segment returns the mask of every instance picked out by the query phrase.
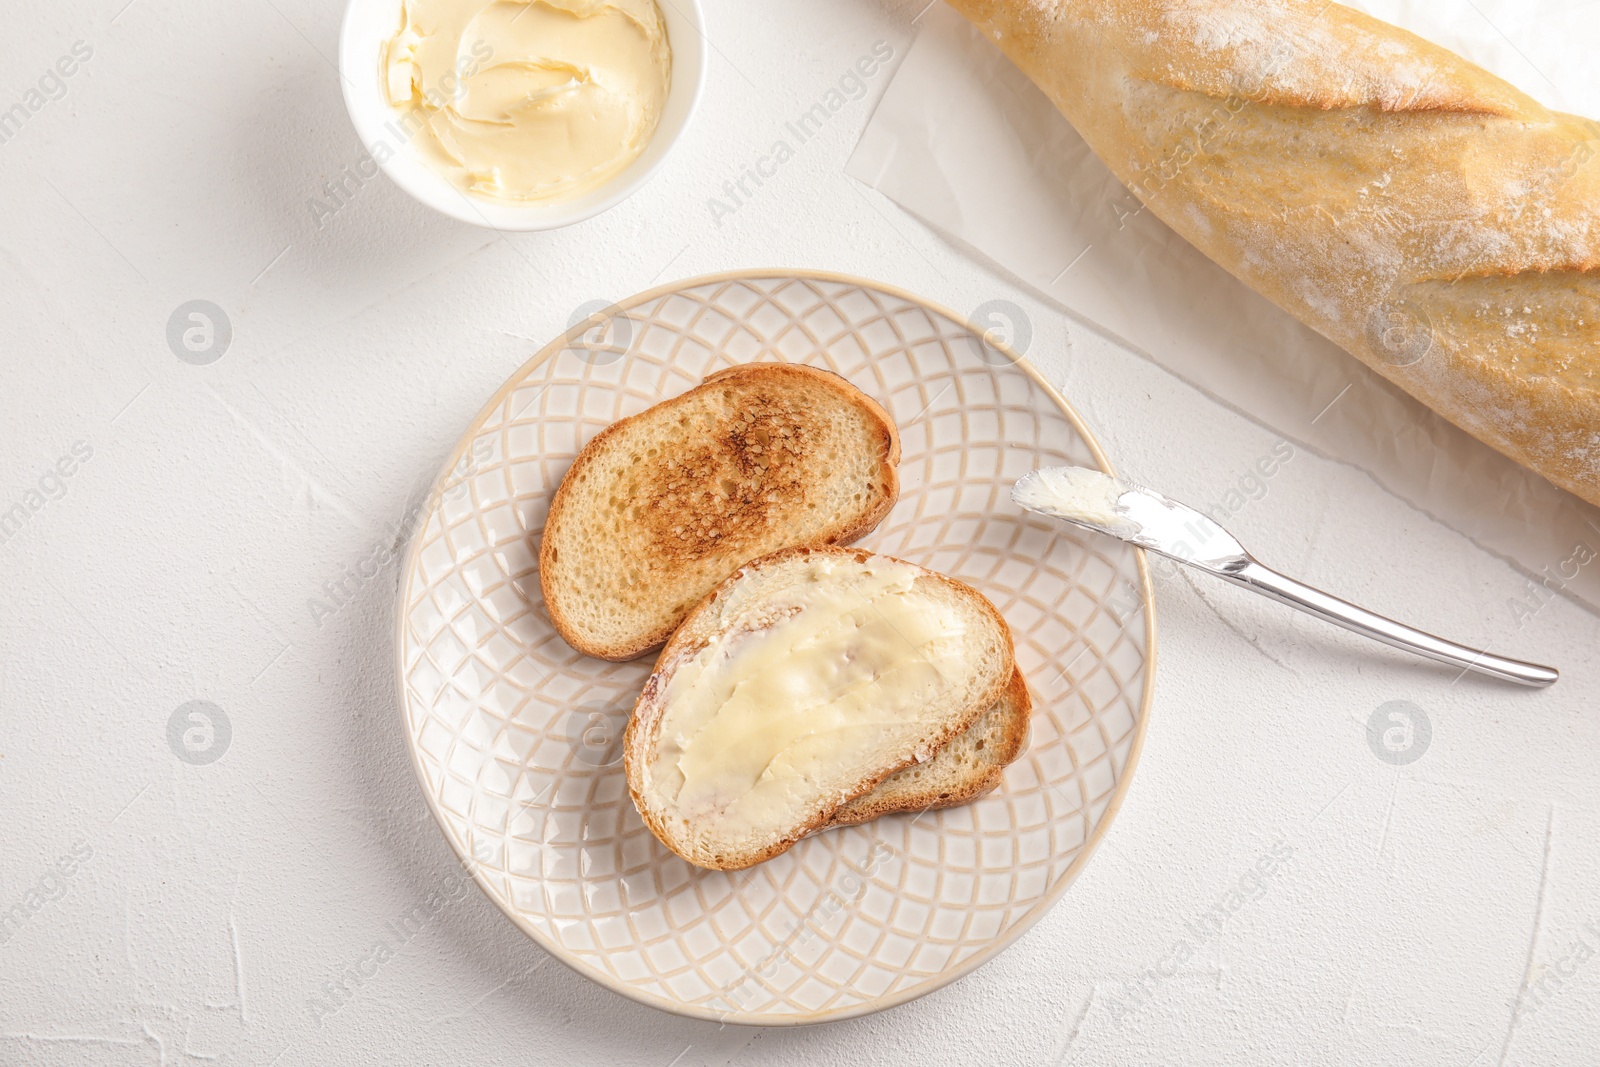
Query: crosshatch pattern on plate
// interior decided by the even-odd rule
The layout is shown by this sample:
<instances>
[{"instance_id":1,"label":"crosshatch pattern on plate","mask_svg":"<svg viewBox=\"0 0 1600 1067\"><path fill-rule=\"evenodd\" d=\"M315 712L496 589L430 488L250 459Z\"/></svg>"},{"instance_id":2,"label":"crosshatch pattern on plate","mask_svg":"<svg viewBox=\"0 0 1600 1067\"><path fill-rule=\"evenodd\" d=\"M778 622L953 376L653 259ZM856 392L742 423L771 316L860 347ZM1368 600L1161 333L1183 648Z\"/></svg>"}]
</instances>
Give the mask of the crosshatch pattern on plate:
<instances>
[{"instance_id":1,"label":"crosshatch pattern on plate","mask_svg":"<svg viewBox=\"0 0 1600 1067\"><path fill-rule=\"evenodd\" d=\"M794 1021L846 1016L935 989L1013 939L1062 891L1126 785L1150 682L1142 571L1133 550L1024 513L1009 501L1009 485L1030 468L1051 464L1097 465L1091 448L1047 391L963 324L897 294L822 277L724 277L648 298L524 370L469 434L464 454L421 526L404 585L400 645L404 719L420 778L446 832L493 900L548 948L610 986L670 1010L737 1021ZM686 390L725 366L763 360L800 362L839 372L890 410L902 432L901 496L889 518L860 544L959 577L984 591L1010 623L1035 705L1029 747L995 792L973 804L825 832L746 872L710 872L690 866L657 842L633 808L622 771L620 732L654 657L617 665L578 655L553 632L543 609L535 561L549 497L580 448L606 425Z\"/></svg>"}]
</instances>

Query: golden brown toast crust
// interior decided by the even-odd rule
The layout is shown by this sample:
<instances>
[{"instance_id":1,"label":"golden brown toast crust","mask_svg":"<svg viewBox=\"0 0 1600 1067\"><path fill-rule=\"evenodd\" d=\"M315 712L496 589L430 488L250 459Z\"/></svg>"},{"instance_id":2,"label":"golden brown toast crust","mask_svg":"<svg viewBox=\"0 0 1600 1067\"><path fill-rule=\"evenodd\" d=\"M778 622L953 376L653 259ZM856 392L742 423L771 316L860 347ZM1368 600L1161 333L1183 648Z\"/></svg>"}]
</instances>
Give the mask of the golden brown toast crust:
<instances>
[{"instance_id":1,"label":"golden brown toast crust","mask_svg":"<svg viewBox=\"0 0 1600 1067\"><path fill-rule=\"evenodd\" d=\"M588 472L645 420L656 422L701 407L710 391L731 390L736 409L696 426L685 425L670 449L639 461L637 498L629 502L630 555L662 583L679 581L698 570L703 576L689 603L750 559L797 543L785 535L784 525L817 504L819 471L807 460L817 432L814 420L819 397L863 412L872 427L875 476L855 510L827 522L799 543L825 544L850 543L874 529L890 511L898 496L899 434L893 420L882 406L837 374L802 365L763 363L732 367L708 376L698 387L605 428L581 451L553 497L540 548L540 580L551 622L564 639L580 652L609 660L629 660L663 644L687 613L688 604L623 642L591 639L568 610L570 570L559 567L559 552L586 553L595 548L566 533L565 521ZM653 589L639 589L638 600L651 601Z\"/></svg>"}]
</instances>

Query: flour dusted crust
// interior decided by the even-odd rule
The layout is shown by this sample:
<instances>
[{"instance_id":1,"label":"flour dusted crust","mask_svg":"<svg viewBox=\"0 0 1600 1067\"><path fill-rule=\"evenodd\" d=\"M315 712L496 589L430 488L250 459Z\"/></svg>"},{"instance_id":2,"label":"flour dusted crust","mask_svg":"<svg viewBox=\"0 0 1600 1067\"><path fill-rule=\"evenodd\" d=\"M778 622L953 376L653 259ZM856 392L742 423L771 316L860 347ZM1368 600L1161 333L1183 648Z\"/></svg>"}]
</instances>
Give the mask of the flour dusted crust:
<instances>
[{"instance_id":1,"label":"flour dusted crust","mask_svg":"<svg viewBox=\"0 0 1600 1067\"><path fill-rule=\"evenodd\" d=\"M1600 504L1600 123L1552 111L1474 64L1409 33L1327 0L950 0L1037 83L1109 167L1155 215L1226 269L1468 432L1592 503Z\"/></svg>"}]
</instances>

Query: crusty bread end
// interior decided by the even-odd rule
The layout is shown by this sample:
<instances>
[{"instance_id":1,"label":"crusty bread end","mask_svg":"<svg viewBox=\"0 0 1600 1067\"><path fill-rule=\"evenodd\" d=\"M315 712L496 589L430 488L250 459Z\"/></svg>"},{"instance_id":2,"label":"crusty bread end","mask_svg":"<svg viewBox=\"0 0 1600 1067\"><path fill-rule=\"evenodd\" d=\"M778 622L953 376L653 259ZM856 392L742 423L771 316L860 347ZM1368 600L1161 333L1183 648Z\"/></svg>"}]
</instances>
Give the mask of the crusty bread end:
<instances>
[{"instance_id":1,"label":"crusty bread end","mask_svg":"<svg viewBox=\"0 0 1600 1067\"><path fill-rule=\"evenodd\" d=\"M1550 110L1498 77L1435 44L1339 3L1309 0L950 0L1038 85L1116 176L1143 207L1242 281L1470 434L1593 504L1600 501L1600 176L1599 123Z\"/></svg>"}]
</instances>

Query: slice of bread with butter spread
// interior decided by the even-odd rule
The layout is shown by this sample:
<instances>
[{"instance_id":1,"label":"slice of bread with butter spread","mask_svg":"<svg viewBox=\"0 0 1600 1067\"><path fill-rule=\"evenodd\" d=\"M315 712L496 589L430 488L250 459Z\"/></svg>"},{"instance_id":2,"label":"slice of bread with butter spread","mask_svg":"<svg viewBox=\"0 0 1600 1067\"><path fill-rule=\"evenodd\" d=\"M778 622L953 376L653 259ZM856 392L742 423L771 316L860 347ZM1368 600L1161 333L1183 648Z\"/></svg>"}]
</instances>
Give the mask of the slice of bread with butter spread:
<instances>
[{"instance_id":1,"label":"slice of bread with butter spread","mask_svg":"<svg viewBox=\"0 0 1600 1067\"><path fill-rule=\"evenodd\" d=\"M702 868L738 870L781 854L807 834L831 825L844 807L909 765L928 762L1003 699L1015 680L1011 632L997 611L981 593L953 579L900 560L853 549L802 546L752 560L715 588L693 609L665 647L635 707L623 744L629 792L646 824L674 852Z\"/></svg>"},{"instance_id":2,"label":"slice of bread with butter spread","mask_svg":"<svg viewBox=\"0 0 1600 1067\"><path fill-rule=\"evenodd\" d=\"M899 436L886 410L839 375L798 364L760 363L735 367L707 377L702 385L612 425L596 436L577 456L553 498L540 547L540 582L551 622L564 639L580 652L610 660L631 659L661 645L710 590L749 560L794 545L848 543L871 531L887 515L898 497Z\"/></svg>"}]
</instances>

